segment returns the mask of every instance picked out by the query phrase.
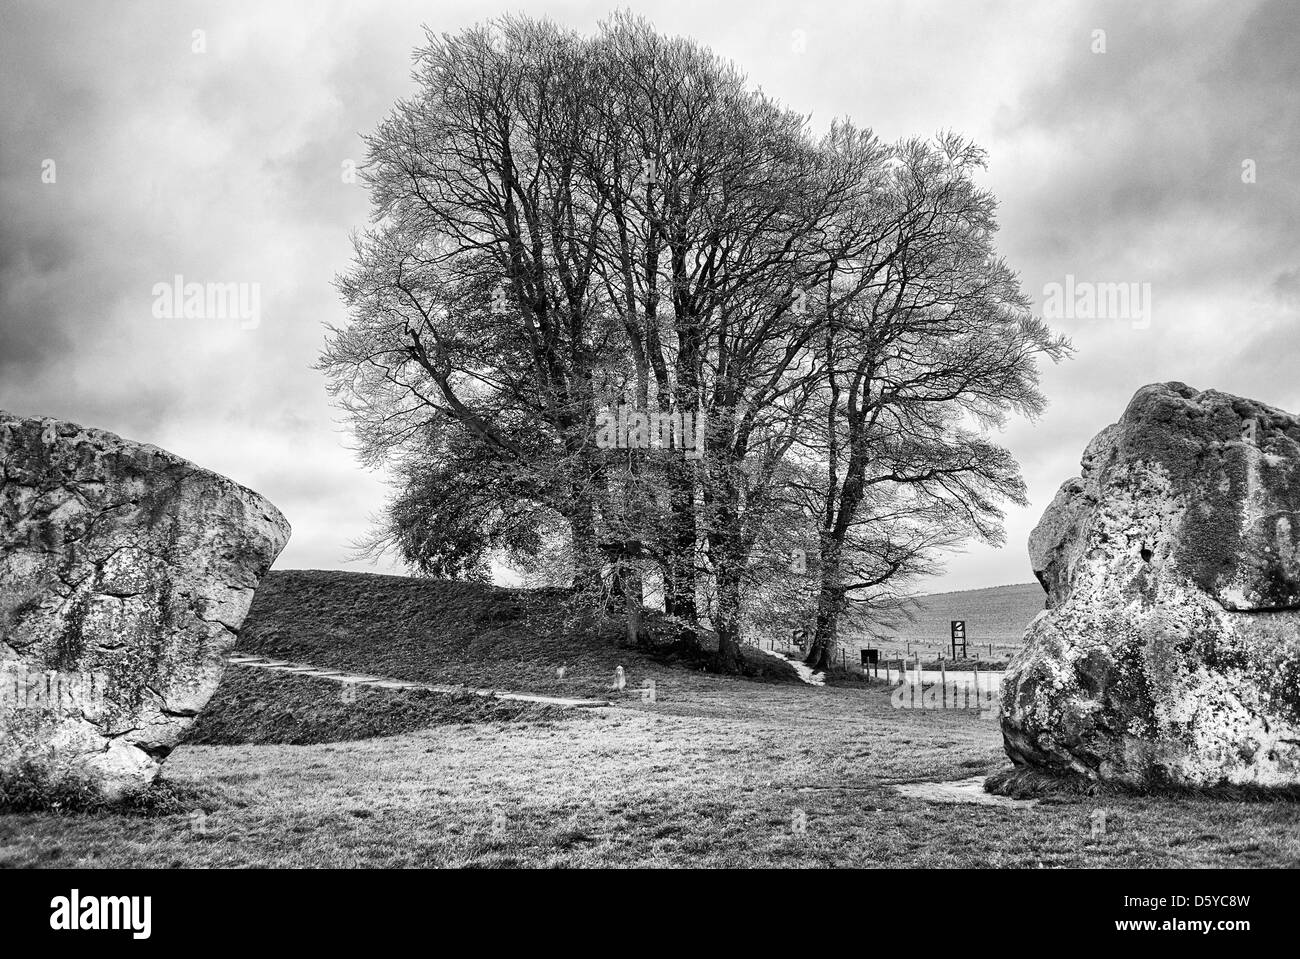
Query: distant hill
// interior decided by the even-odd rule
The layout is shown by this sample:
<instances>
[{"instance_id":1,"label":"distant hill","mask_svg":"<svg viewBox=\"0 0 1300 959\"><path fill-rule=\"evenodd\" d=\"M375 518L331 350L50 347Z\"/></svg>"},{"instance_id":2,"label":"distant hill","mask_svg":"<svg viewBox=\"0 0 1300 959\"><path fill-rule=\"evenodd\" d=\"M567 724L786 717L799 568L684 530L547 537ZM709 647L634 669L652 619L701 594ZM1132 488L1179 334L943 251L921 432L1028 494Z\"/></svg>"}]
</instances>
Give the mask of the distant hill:
<instances>
[{"instance_id":1,"label":"distant hill","mask_svg":"<svg viewBox=\"0 0 1300 959\"><path fill-rule=\"evenodd\" d=\"M973 649L986 649L989 643L995 644L993 649L1020 646L1026 626L1045 607L1044 589L1037 582L931 594L917 597L916 622L899 624L892 637L899 643L908 642L931 648L948 648L951 620L965 620L968 642Z\"/></svg>"}]
</instances>

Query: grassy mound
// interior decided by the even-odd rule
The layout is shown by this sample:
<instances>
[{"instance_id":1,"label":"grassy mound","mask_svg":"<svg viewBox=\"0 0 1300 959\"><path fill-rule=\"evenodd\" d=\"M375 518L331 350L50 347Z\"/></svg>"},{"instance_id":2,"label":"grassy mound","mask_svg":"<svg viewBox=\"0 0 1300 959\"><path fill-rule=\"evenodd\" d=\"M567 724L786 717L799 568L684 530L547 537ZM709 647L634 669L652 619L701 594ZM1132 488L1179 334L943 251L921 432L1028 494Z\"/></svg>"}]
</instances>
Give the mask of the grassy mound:
<instances>
[{"instance_id":1,"label":"grassy mound","mask_svg":"<svg viewBox=\"0 0 1300 959\"><path fill-rule=\"evenodd\" d=\"M493 699L472 694L449 695L420 690L390 690L358 686L351 689L356 698L347 701L344 696L347 686L323 679L250 668L230 667L216 693L184 739L186 743L206 745L273 744L299 745L348 741L398 734L433 725L517 721L546 722L564 714L585 712L544 705Z\"/></svg>"},{"instance_id":2,"label":"grassy mound","mask_svg":"<svg viewBox=\"0 0 1300 959\"><path fill-rule=\"evenodd\" d=\"M481 584L335 571L290 570L270 573L263 582L242 628L236 651L341 670L419 682L586 698L637 699L641 684L652 679L659 689L683 690L704 670L708 654L687 653L676 647L642 649L622 646L623 624L618 617L574 616L565 593L557 590L512 590ZM586 711L465 695L459 696L423 691L352 687L353 698L345 701L342 684L306 676L232 666L184 741L207 745L328 743L394 735L433 725L500 722L545 722ZM749 650L743 658L747 679L769 682L799 682L790 663ZM616 667L624 667L627 689L621 695L611 690Z\"/></svg>"},{"instance_id":3,"label":"grassy mound","mask_svg":"<svg viewBox=\"0 0 1300 959\"><path fill-rule=\"evenodd\" d=\"M575 614L565 592L558 590L515 590L480 584L338 571L288 570L271 572L263 581L241 630L237 651L332 668L428 683L458 685L565 696L603 698L609 694L616 667L623 665L630 695L645 679L679 678L705 669L704 657L685 655L671 648L645 649L622 646L624 626L622 618ZM745 650L745 677L761 681L799 682L791 665L753 650ZM653 615L647 617L652 633L668 635Z\"/></svg>"}]
</instances>

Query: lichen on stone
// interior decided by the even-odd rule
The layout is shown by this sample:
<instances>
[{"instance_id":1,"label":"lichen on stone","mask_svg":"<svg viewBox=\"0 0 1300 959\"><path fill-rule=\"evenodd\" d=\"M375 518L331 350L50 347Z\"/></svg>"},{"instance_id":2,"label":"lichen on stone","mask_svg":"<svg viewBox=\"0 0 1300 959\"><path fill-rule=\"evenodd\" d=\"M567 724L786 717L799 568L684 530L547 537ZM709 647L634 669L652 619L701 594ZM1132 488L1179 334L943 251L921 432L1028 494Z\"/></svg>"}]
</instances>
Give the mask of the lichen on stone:
<instances>
[{"instance_id":1,"label":"lichen on stone","mask_svg":"<svg viewBox=\"0 0 1300 959\"><path fill-rule=\"evenodd\" d=\"M255 588L288 539L289 525L274 507L258 494L156 447L129 441L110 433L50 419L24 419L0 412L0 448L4 462L0 496L0 773L37 755L94 777L107 796L144 787L156 774L161 762L215 688ZM94 710L74 699L31 698L33 674L69 679L94 677L97 698Z\"/></svg>"},{"instance_id":2,"label":"lichen on stone","mask_svg":"<svg viewBox=\"0 0 1300 959\"><path fill-rule=\"evenodd\" d=\"M1031 564L1047 593L1046 611L1034 620L1004 682L1001 720L1008 754L1017 763L1145 788L1164 783L1190 787L1226 784L1290 787L1300 783L1300 594L1300 567L1291 520L1300 504L1300 419L1250 400L1170 382L1140 389L1118 422L1102 431L1085 450L1082 476L1066 481L1030 537Z\"/></svg>"}]
</instances>

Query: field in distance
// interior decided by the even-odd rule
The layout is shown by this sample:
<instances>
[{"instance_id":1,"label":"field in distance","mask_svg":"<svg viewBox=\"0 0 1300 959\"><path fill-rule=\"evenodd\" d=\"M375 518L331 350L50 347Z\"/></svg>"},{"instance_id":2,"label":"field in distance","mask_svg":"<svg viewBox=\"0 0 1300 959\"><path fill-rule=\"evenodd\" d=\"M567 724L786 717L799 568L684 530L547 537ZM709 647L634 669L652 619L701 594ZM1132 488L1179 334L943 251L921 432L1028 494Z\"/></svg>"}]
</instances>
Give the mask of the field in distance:
<instances>
[{"instance_id":1,"label":"field in distance","mask_svg":"<svg viewBox=\"0 0 1300 959\"><path fill-rule=\"evenodd\" d=\"M886 656L920 652L923 657L935 656L941 651L946 659L950 654L950 624L952 620L965 620L969 654L973 657L977 652L982 660L1005 660L1021 647L1026 626L1045 606L1045 594L1042 586L1035 582L961 591L928 594L916 598L915 622L901 622L879 642L862 638L855 641L857 649L868 646L880 647Z\"/></svg>"}]
</instances>

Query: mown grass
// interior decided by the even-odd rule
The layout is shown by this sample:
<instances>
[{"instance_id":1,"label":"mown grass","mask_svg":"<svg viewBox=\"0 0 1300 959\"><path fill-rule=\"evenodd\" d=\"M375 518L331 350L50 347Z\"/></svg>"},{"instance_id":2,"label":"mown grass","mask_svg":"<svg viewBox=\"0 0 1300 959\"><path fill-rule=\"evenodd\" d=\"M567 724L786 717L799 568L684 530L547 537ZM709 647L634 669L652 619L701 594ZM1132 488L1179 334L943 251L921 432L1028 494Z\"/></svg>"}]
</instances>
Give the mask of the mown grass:
<instances>
[{"instance_id":1,"label":"mown grass","mask_svg":"<svg viewBox=\"0 0 1300 959\"><path fill-rule=\"evenodd\" d=\"M902 798L890 786L901 781L963 779L1005 767L996 724L971 712L894 710L884 688L761 686L745 680L707 677L681 694L542 723L519 721L434 726L386 738L318 745L182 746L168 762L166 777L176 787L214 789L201 833L184 814L149 818L117 811L58 816L29 814L0 816L0 863L12 866L735 866L1300 866L1300 807L1293 803L1168 798L1060 796L1017 807L954 805ZM1093 810L1106 809L1106 835L1092 838Z\"/></svg>"},{"instance_id":2,"label":"mown grass","mask_svg":"<svg viewBox=\"0 0 1300 959\"><path fill-rule=\"evenodd\" d=\"M105 808L81 813L0 814L0 866L238 867L647 866L995 866L1300 866L1300 804L1219 797L1050 794L1031 805L957 805L900 796L892 787L903 782L960 780L1008 769L996 722L974 711L893 709L885 686L852 681L824 687L721 676L600 641L539 630L530 639L489 624L482 635L433 610L411 627L396 617L365 627L360 620L380 613L369 607L345 618L345 630L365 640L362 652L317 638L322 621L296 602L263 607L256 651L335 666L447 682L441 662L473 684L536 690L553 660L578 665L578 679L566 692L603 691L616 660L628 669L629 691L613 707L551 715L432 715L416 730L383 725L381 738L297 744L270 741L304 737L268 722L266 735L239 732L238 725L254 725L249 698L284 694L291 714L308 695L298 683L252 680L253 670L228 670L239 684L220 693L242 704L228 713L227 745L182 744L167 762L163 787L205 812L197 828L191 812ZM446 626L464 661L441 652L437 624ZM636 688L642 678L655 678L655 702L642 702ZM302 622L275 622L271 609L303 610ZM538 651L514 664L502 649L519 649L538 643ZM1093 836L1097 809L1106 810L1104 835ZM346 733L348 722L322 713L319 719ZM458 615L466 618L483 605L470 603ZM381 642L386 627L397 649ZM382 706L366 699L363 713Z\"/></svg>"}]
</instances>

